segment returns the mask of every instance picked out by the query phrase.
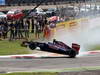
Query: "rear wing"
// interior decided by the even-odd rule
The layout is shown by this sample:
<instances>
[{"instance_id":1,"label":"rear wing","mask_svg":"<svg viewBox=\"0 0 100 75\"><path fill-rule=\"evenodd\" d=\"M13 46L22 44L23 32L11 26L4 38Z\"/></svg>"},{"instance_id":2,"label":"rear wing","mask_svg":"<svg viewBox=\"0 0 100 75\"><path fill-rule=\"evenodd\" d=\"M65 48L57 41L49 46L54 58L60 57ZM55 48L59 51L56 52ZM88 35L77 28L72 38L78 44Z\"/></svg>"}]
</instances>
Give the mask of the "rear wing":
<instances>
[{"instance_id":1,"label":"rear wing","mask_svg":"<svg viewBox=\"0 0 100 75\"><path fill-rule=\"evenodd\" d=\"M79 52L80 48L80 45L75 43L72 43L72 48Z\"/></svg>"}]
</instances>

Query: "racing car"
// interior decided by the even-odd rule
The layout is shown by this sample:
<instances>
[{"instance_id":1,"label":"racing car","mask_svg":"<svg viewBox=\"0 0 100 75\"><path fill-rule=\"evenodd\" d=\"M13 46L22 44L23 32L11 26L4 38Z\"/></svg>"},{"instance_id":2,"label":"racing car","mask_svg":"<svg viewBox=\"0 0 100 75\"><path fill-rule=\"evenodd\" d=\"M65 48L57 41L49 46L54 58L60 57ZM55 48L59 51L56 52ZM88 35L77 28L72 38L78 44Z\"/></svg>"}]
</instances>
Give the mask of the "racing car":
<instances>
[{"instance_id":1,"label":"racing car","mask_svg":"<svg viewBox=\"0 0 100 75\"><path fill-rule=\"evenodd\" d=\"M44 43L40 42L36 42L30 41L31 42L25 41L23 41L21 45L24 46L29 46L30 49L33 50L37 48L38 47L39 47L41 51L45 51L55 53L66 55L69 55L69 57L73 58L77 57L75 56L79 54L80 47L81 46L75 43L72 43L72 47L70 47L64 43L60 41L58 41L54 39L53 42Z\"/></svg>"}]
</instances>

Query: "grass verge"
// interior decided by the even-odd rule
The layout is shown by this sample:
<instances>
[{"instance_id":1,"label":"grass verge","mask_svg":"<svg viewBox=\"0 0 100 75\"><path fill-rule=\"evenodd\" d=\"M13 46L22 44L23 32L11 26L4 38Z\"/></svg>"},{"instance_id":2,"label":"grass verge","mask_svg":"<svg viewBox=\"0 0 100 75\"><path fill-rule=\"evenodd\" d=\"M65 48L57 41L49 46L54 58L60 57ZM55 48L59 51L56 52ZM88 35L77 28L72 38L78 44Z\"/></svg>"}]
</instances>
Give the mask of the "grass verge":
<instances>
[{"instance_id":1,"label":"grass verge","mask_svg":"<svg viewBox=\"0 0 100 75\"><path fill-rule=\"evenodd\" d=\"M16 40L18 41L12 41L10 42L6 40L2 40L4 41L0 41L0 55L6 55L19 54L27 54L31 52L27 50L28 49L20 46L21 41Z\"/></svg>"},{"instance_id":2,"label":"grass verge","mask_svg":"<svg viewBox=\"0 0 100 75\"><path fill-rule=\"evenodd\" d=\"M17 73L13 73L1 74L0 75L57 75L57 73L55 72L19 72Z\"/></svg>"},{"instance_id":3,"label":"grass verge","mask_svg":"<svg viewBox=\"0 0 100 75\"><path fill-rule=\"evenodd\" d=\"M0 75L57 75L62 72L75 72L88 71L93 71L100 70L100 66L97 66L93 67L87 67L73 68L67 68L60 70L43 70L30 72L21 72L7 73L1 73Z\"/></svg>"},{"instance_id":4,"label":"grass verge","mask_svg":"<svg viewBox=\"0 0 100 75\"><path fill-rule=\"evenodd\" d=\"M20 45L23 40L19 39L21 40L12 40L14 41L3 40L1 41L0 39L0 55L10 55L23 54L28 54L32 52L30 51L26 48L25 47L21 47ZM29 41L32 40L36 41L40 39L43 39L43 33L40 34L40 38L38 39L35 38L35 35L30 33L30 38L28 38Z\"/></svg>"},{"instance_id":5,"label":"grass verge","mask_svg":"<svg viewBox=\"0 0 100 75\"><path fill-rule=\"evenodd\" d=\"M100 50L100 44L94 44L92 45L87 45L86 50L90 51L99 50Z\"/></svg>"}]
</instances>

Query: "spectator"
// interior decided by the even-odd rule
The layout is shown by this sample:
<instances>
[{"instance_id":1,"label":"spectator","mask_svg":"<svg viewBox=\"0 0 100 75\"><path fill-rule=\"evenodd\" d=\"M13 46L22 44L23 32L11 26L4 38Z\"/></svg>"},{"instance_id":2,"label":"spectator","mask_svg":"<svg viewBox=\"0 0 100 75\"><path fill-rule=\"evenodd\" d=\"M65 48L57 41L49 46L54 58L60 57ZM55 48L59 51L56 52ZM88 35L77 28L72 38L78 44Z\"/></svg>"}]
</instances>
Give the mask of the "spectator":
<instances>
[{"instance_id":1,"label":"spectator","mask_svg":"<svg viewBox=\"0 0 100 75\"><path fill-rule=\"evenodd\" d=\"M23 34L22 33L23 29L21 23L22 25L21 21L18 21L18 35L19 39L22 39L23 38Z\"/></svg>"},{"instance_id":2,"label":"spectator","mask_svg":"<svg viewBox=\"0 0 100 75\"><path fill-rule=\"evenodd\" d=\"M15 24L15 39L19 38L18 37L18 32L19 30L18 25L18 21L16 21Z\"/></svg>"},{"instance_id":3,"label":"spectator","mask_svg":"<svg viewBox=\"0 0 100 75\"><path fill-rule=\"evenodd\" d=\"M10 37L9 41L13 40L14 39L14 35L15 27L13 23L13 21L10 25Z\"/></svg>"},{"instance_id":4,"label":"spectator","mask_svg":"<svg viewBox=\"0 0 100 75\"><path fill-rule=\"evenodd\" d=\"M32 25L32 29L31 32L34 33L34 18L32 18L31 21Z\"/></svg>"},{"instance_id":5,"label":"spectator","mask_svg":"<svg viewBox=\"0 0 100 75\"><path fill-rule=\"evenodd\" d=\"M0 23L0 41L2 38L2 25Z\"/></svg>"},{"instance_id":6,"label":"spectator","mask_svg":"<svg viewBox=\"0 0 100 75\"><path fill-rule=\"evenodd\" d=\"M47 20L44 16L42 24L42 32L45 26L46 24L47 26Z\"/></svg>"},{"instance_id":7,"label":"spectator","mask_svg":"<svg viewBox=\"0 0 100 75\"><path fill-rule=\"evenodd\" d=\"M45 25L44 29L43 33L44 31L43 36L44 38L49 39L50 39L51 33L51 31L49 25Z\"/></svg>"},{"instance_id":8,"label":"spectator","mask_svg":"<svg viewBox=\"0 0 100 75\"><path fill-rule=\"evenodd\" d=\"M24 25L24 26L25 38L29 38L29 25L26 21Z\"/></svg>"},{"instance_id":9,"label":"spectator","mask_svg":"<svg viewBox=\"0 0 100 75\"><path fill-rule=\"evenodd\" d=\"M5 19L4 24L4 38L7 38L8 30L8 25L9 27L7 19Z\"/></svg>"},{"instance_id":10,"label":"spectator","mask_svg":"<svg viewBox=\"0 0 100 75\"><path fill-rule=\"evenodd\" d=\"M27 19L26 21L28 25L28 28L30 28L30 19Z\"/></svg>"},{"instance_id":11,"label":"spectator","mask_svg":"<svg viewBox=\"0 0 100 75\"><path fill-rule=\"evenodd\" d=\"M3 29L2 34L3 32L3 37L4 39L7 38L8 27L5 23L3 26Z\"/></svg>"},{"instance_id":12,"label":"spectator","mask_svg":"<svg viewBox=\"0 0 100 75\"><path fill-rule=\"evenodd\" d=\"M36 31L35 29L35 35L36 39L40 38L40 34L41 30L40 27L39 22L36 22L35 27Z\"/></svg>"}]
</instances>

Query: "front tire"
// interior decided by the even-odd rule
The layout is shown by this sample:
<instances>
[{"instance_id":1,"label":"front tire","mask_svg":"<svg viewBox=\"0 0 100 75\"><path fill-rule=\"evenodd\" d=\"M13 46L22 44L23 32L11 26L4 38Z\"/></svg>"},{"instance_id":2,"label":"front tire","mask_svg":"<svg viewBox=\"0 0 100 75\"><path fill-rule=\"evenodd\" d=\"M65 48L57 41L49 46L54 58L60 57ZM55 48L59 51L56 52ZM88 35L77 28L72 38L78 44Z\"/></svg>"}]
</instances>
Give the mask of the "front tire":
<instances>
[{"instance_id":1,"label":"front tire","mask_svg":"<svg viewBox=\"0 0 100 75\"><path fill-rule=\"evenodd\" d=\"M30 43L29 46L30 49L32 50L36 49L36 44L34 43Z\"/></svg>"}]
</instances>

